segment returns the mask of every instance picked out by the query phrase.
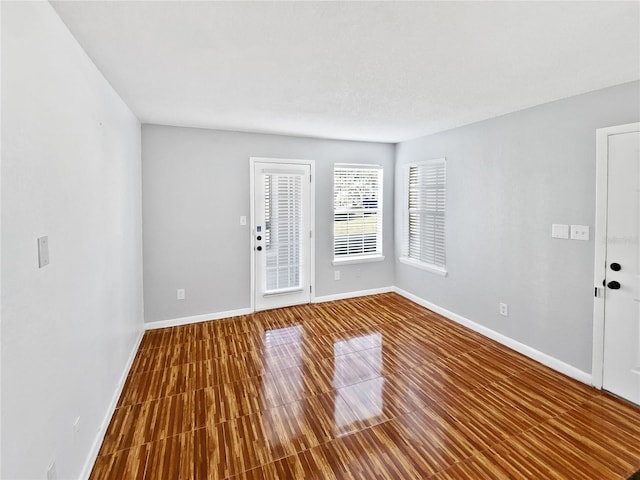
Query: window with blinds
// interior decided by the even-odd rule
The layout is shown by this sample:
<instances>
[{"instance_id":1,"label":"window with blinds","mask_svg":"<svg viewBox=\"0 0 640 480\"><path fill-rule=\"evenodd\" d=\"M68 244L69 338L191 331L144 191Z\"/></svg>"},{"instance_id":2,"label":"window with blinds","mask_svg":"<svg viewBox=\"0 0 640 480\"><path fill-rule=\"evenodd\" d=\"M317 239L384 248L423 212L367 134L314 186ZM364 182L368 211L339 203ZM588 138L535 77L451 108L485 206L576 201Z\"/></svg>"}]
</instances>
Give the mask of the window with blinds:
<instances>
[{"instance_id":1,"label":"window with blinds","mask_svg":"<svg viewBox=\"0 0 640 480\"><path fill-rule=\"evenodd\" d=\"M365 260L376 257L382 258L382 204L383 170L378 166L336 164L334 168L334 261L353 260Z\"/></svg>"},{"instance_id":2,"label":"window with blinds","mask_svg":"<svg viewBox=\"0 0 640 480\"><path fill-rule=\"evenodd\" d=\"M403 257L399 260L446 275L446 246L445 229L446 207L446 162L445 158L408 165L405 228L405 241Z\"/></svg>"},{"instance_id":3,"label":"window with blinds","mask_svg":"<svg viewBox=\"0 0 640 480\"><path fill-rule=\"evenodd\" d=\"M264 233L266 262L265 272L266 276L266 286L265 293L270 293L296 290L301 288L302 273L301 268L302 234L301 228L302 198L301 176L297 174L264 174L265 200L265 229Z\"/></svg>"}]
</instances>

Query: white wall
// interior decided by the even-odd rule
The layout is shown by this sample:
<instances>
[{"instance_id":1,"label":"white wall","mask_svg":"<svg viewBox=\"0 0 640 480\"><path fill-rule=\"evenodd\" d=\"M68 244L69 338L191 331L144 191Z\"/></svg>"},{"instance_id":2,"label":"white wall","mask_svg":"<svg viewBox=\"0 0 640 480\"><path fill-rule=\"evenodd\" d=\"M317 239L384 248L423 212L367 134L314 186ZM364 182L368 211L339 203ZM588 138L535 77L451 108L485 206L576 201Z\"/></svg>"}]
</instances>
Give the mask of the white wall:
<instances>
[{"instance_id":1,"label":"white wall","mask_svg":"<svg viewBox=\"0 0 640 480\"><path fill-rule=\"evenodd\" d=\"M397 146L396 187L396 244L398 255L401 247L402 168L407 162L447 157L447 277L438 276L401 263L396 264L396 285L408 292L588 373L591 369L595 198L595 132L597 128L638 121L640 117L640 82L634 82L566 99L463 127L402 143ZM551 239L551 223L582 224L591 226L591 238L588 242ZM509 304L509 318L499 316L498 302Z\"/></svg>"},{"instance_id":2,"label":"white wall","mask_svg":"<svg viewBox=\"0 0 640 480\"><path fill-rule=\"evenodd\" d=\"M51 457L56 456L58 478L78 478L109 407L130 354L142 330L140 123L107 83L65 27L48 2L2 2L2 316L2 469L0 476L7 479L43 478ZM51 265L38 269L36 239L44 234L49 236ZM81 417L79 436L73 439L72 424L77 415Z\"/></svg>"},{"instance_id":3,"label":"white wall","mask_svg":"<svg viewBox=\"0 0 640 480\"><path fill-rule=\"evenodd\" d=\"M251 156L316 160L316 296L392 286L394 281L393 210L394 145L385 144L339 141L149 125L144 125L142 134L144 248L145 321L150 322L241 309L250 308L250 226L239 226L239 216L250 214L249 159ZM381 164L384 168L384 245L385 262L332 266L332 224L333 166L336 162ZM177 288L186 288L186 300L176 300ZM341 270L341 281L334 281L333 269Z\"/></svg>"}]
</instances>

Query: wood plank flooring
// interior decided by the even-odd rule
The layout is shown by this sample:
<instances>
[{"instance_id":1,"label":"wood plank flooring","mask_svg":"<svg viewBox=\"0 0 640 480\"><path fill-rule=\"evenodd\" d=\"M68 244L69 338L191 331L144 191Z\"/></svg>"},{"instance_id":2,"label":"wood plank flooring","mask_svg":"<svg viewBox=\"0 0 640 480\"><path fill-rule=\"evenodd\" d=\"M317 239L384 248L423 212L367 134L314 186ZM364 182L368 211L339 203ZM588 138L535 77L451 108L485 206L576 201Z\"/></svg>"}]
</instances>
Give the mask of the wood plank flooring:
<instances>
[{"instance_id":1,"label":"wood plank flooring","mask_svg":"<svg viewBox=\"0 0 640 480\"><path fill-rule=\"evenodd\" d=\"M566 377L394 294L388 294L268 311L240 317L146 332L90 477L94 480L159 479L429 479L433 480L526 479L625 479L640 466L640 409Z\"/></svg>"}]
</instances>

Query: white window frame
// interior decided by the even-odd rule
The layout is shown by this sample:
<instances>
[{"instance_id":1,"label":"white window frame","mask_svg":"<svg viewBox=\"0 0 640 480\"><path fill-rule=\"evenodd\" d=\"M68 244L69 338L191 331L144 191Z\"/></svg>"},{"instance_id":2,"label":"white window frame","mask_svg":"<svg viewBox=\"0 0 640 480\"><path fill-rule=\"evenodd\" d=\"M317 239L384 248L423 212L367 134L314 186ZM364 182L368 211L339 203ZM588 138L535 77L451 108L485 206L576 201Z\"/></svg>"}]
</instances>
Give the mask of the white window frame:
<instances>
[{"instance_id":1,"label":"white window frame","mask_svg":"<svg viewBox=\"0 0 640 480\"><path fill-rule=\"evenodd\" d=\"M369 164L357 164L335 163L333 171L333 182L332 201L333 209L332 230L333 228L333 265L340 265L384 261L383 248L383 201L384 179L384 170L381 165ZM378 206L376 210L377 221L376 244L376 251L371 253L361 254L347 254L336 256L335 247L335 219L337 211L335 207L335 173L337 169L372 170L379 171L379 179Z\"/></svg>"},{"instance_id":2,"label":"white window frame","mask_svg":"<svg viewBox=\"0 0 640 480\"><path fill-rule=\"evenodd\" d=\"M403 195L402 220L403 221L402 240L402 249L399 261L404 264L442 276L447 276L448 272L446 268L446 254L445 257L445 266L437 265L409 257L409 177L411 167L417 167L437 163L443 163L446 173L447 165L446 157L441 158L409 163L404 165L403 180L403 186L404 190ZM445 201L445 230L446 228L446 203ZM446 174L445 176L445 196L446 194ZM445 234L445 250L446 248L446 232Z\"/></svg>"}]
</instances>

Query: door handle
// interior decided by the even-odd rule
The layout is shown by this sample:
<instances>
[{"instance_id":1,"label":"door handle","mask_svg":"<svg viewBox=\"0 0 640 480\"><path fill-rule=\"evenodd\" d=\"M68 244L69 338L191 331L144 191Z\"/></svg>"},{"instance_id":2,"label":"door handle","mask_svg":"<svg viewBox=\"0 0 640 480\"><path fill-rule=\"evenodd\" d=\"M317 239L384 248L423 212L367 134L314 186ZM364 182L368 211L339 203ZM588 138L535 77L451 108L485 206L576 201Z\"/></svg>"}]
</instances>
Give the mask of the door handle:
<instances>
[{"instance_id":1,"label":"door handle","mask_svg":"<svg viewBox=\"0 0 640 480\"><path fill-rule=\"evenodd\" d=\"M262 250L262 246L257 246L256 249L257 251L261 251ZM618 286L617 288L619 288Z\"/></svg>"},{"instance_id":2,"label":"door handle","mask_svg":"<svg viewBox=\"0 0 640 480\"><path fill-rule=\"evenodd\" d=\"M620 283L616 281L612 281L607 284L608 289L609 288L615 290L620 289L621 287Z\"/></svg>"}]
</instances>

